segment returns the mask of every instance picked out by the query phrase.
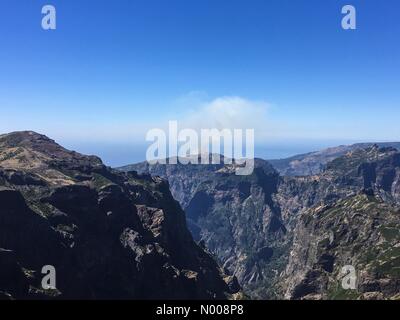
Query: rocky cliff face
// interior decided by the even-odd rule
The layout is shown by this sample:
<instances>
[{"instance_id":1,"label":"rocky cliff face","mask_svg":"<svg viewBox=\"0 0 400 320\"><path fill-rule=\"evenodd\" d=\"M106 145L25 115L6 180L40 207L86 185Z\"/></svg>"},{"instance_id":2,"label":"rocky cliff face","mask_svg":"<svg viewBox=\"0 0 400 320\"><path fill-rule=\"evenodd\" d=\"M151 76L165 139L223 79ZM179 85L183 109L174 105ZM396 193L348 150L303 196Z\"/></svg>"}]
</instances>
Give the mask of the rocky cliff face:
<instances>
[{"instance_id":1,"label":"rocky cliff face","mask_svg":"<svg viewBox=\"0 0 400 320\"><path fill-rule=\"evenodd\" d=\"M184 213L170 193L168 184L159 178L139 175L134 172L122 173L105 167L99 158L68 151L46 137L32 132L18 132L0 136L0 297L8 299L42 299L46 298L101 299L148 299L152 298L175 299L222 299L230 297L239 290L236 279L224 275L209 254L195 243L187 228ZM44 265L53 265L56 270L57 290L44 290L41 285L42 276L41 271Z\"/></svg>"},{"instance_id":2,"label":"rocky cliff face","mask_svg":"<svg viewBox=\"0 0 400 320\"><path fill-rule=\"evenodd\" d=\"M343 199L331 206L322 206L311 209L302 215L298 226L295 231L295 238L288 265L284 275L281 280L285 289L285 297L291 299L367 299L400 298L400 210L384 202L380 197L369 192ZM353 268L356 281L354 287L347 290L342 286L342 282L347 274L349 266Z\"/></svg>"},{"instance_id":3,"label":"rocky cliff face","mask_svg":"<svg viewBox=\"0 0 400 320\"><path fill-rule=\"evenodd\" d=\"M252 298L270 298L274 291L263 289L271 285L277 273L282 271L287 259L283 254L287 245L286 229L282 221L280 206L274 198L280 183L279 174L264 160L256 159L254 173L249 176L237 176L228 166L220 165L150 165L143 163L123 168L136 170L162 176L170 182L172 193L180 202L186 213L189 226L194 238L211 251L216 258L228 273L235 275Z\"/></svg>"},{"instance_id":4,"label":"rocky cliff face","mask_svg":"<svg viewBox=\"0 0 400 320\"><path fill-rule=\"evenodd\" d=\"M387 202L398 202L399 160L399 152L393 148L381 148L376 145L365 149L357 149L328 163L325 170L317 175L297 177L283 177L276 196L281 206L283 219L292 227L294 227L298 215L301 211L320 204L331 204L338 200L354 195L364 189L373 189L383 197Z\"/></svg>"},{"instance_id":5,"label":"rocky cliff face","mask_svg":"<svg viewBox=\"0 0 400 320\"><path fill-rule=\"evenodd\" d=\"M398 248L400 244L400 211L399 206L400 154L396 149L373 147L356 150L329 163L326 170L318 176L313 195L314 200L309 208L305 207L293 230L294 240L288 265L282 278L286 298L301 299L334 299L357 298L364 299L396 297L400 293L399 280L400 257ZM357 275L357 288L353 290L343 290L340 280L343 276L341 272L342 268L349 265L355 268Z\"/></svg>"},{"instance_id":6,"label":"rocky cliff face","mask_svg":"<svg viewBox=\"0 0 400 320\"><path fill-rule=\"evenodd\" d=\"M204 243L209 250L215 254L226 269L235 274L243 285L248 286L259 283L265 279L269 279L274 270L274 265L270 263L280 258L280 250L285 237L286 229L282 221L280 207L271 196L276 193L279 182L279 175L265 162L257 161L253 174L249 176L236 176L235 174L218 171L213 177L199 184L191 200L186 208L187 217L191 224L191 229L196 238Z\"/></svg>"},{"instance_id":7,"label":"rocky cliff face","mask_svg":"<svg viewBox=\"0 0 400 320\"><path fill-rule=\"evenodd\" d=\"M124 172L131 171L136 171L141 174L149 174L153 176L159 176L168 180L173 197L180 203L183 209L187 207L193 196L198 186L204 181L212 179L215 175L216 172L224 168L223 164L196 165L190 164L183 165L174 159L177 164L168 164L170 160L169 158L166 164L157 164L151 165L147 162L146 162L125 166L117 169Z\"/></svg>"},{"instance_id":8,"label":"rocky cliff face","mask_svg":"<svg viewBox=\"0 0 400 320\"><path fill-rule=\"evenodd\" d=\"M379 253L370 260L378 261L387 254L394 258L384 267L395 273L399 265L395 253L384 251L389 246L397 247L399 243L397 236L384 245L385 249L378 247L384 239L378 230L399 229L398 218L400 171L399 152L395 149L373 145L366 148L357 148L326 164L322 173L300 177L282 177L265 161L257 159L255 172L250 176L244 177L236 176L225 167L197 166L168 166L158 165L138 168L153 174L159 174L169 180L173 187L173 194L183 205L194 237L209 249L229 272L234 273L251 298L289 298L293 299L345 297L349 298L390 297L399 292L397 284L385 275L380 278L369 266L358 264L370 249ZM346 292L343 296L338 286L338 271L346 263L353 263L366 280L361 284L357 296ZM370 281L386 282L391 289L376 287L381 294L372 293L362 286ZM318 247L318 242L326 242L329 235L329 247ZM352 237L359 224L363 225L357 238ZM374 207L374 213L366 211ZM332 238L332 233L340 233ZM369 229L373 223L375 229Z\"/></svg>"}]
</instances>

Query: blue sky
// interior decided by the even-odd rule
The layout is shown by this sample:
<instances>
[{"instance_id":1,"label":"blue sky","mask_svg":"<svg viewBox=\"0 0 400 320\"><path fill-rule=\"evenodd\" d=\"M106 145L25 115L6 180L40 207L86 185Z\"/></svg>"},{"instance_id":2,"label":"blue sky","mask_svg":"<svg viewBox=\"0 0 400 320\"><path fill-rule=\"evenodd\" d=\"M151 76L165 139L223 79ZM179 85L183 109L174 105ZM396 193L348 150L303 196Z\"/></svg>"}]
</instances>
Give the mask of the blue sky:
<instances>
[{"instance_id":1,"label":"blue sky","mask_svg":"<svg viewBox=\"0 0 400 320\"><path fill-rule=\"evenodd\" d=\"M169 120L182 120L194 113L199 117L218 99L235 97L244 100L251 116L253 105L265 107L265 132L258 134L258 155L268 158L279 157L331 145L361 141L400 140L399 120L400 116L400 2L396 0L295 0L95 0L0 0L0 132L30 129L49 135L68 147L87 153L98 153L108 164L117 165L144 159L145 152L144 132L154 126L161 126ZM57 30L44 32L41 27L41 7L50 3L57 8ZM341 8L347 3L357 8L357 30L346 31L341 28Z\"/></svg>"}]
</instances>

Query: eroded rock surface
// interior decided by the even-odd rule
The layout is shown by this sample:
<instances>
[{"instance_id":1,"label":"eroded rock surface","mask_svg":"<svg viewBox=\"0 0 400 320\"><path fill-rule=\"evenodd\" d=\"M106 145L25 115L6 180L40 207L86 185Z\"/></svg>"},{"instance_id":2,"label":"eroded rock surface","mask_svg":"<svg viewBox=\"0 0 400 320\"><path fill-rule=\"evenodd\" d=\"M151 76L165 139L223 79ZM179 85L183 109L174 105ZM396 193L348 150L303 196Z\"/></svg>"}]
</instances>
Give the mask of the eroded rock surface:
<instances>
[{"instance_id":1,"label":"eroded rock surface","mask_svg":"<svg viewBox=\"0 0 400 320\"><path fill-rule=\"evenodd\" d=\"M169 299L220 299L231 298L240 290L233 277L227 277L208 253L195 243L186 225L185 215L178 202L172 198L167 181L133 172L123 173L105 167L99 158L68 151L46 137L33 132L18 132L0 136L0 298L9 299ZM41 285L42 276L41 271L44 265L53 265L56 270L57 290L44 290Z\"/></svg>"}]
</instances>

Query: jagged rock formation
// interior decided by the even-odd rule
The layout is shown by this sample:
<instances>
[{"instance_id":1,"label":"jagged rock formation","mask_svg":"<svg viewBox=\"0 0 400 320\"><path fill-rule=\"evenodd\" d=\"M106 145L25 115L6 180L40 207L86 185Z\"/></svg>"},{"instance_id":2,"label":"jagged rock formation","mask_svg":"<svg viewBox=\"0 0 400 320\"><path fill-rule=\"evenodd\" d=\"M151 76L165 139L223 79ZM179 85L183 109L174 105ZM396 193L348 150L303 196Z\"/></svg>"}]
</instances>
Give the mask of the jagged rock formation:
<instances>
[{"instance_id":1,"label":"jagged rock formation","mask_svg":"<svg viewBox=\"0 0 400 320\"><path fill-rule=\"evenodd\" d=\"M173 299L222 299L230 297L239 290L235 277L225 276L209 254L195 243L187 228L184 213L177 202L171 196L168 184L159 178L138 175L134 172L124 173L107 168L98 157L82 155L65 149L46 137L33 132L19 132L0 136L0 298L11 299L148 299L152 298ZM41 270L44 265L53 265L56 270L57 290L44 290L41 285Z\"/></svg>"},{"instance_id":2,"label":"jagged rock formation","mask_svg":"<svg viewBox=\"0 0 400 320\"><path fill-rule=\"evenodd\" d=\"M303 210L322 203L327 204L357 194L360 190L372 188L382 196L388 202L398 201L398 197L399 187L398 188L399 174L398 170L399 162L399 152L393 148L380 148L376 145L365 149L357 149L348 153L344 156L338 158L327 164L326 169L318 175L299 177L284 177L280 183L276 197L281 205L283 219L293 227L292 219L297 217L298 213Z\"/></svg>"},{"instance_id":3,"label":"jagged rock formation","mask_svg":"<svg viewBox=\"0 0 400 320\"><path fill-rule=\"evenodd\" d=\"M384 254L371 239L381 239L378 232L367 228L373 220L376 228L399 228L397 217L399 204L400 178L400 153L394 148L383 148L373 145L364 149L355 149L326 164L324 170L320 174L300 177L282 177L265 161L257 159L255 172L249 177L237 177L222 165L218 167L205 166L159 165L148 166L141 164L129 167L162 176L171 182L173 196L183 204L193 235L212 251L225 268L237 276L241 284L252 298L316 298L355 297L366 298L377 295L365 289L357 295L342 295L334 290L333 284L339 268L353 255L353 262L359 268L358 260L365 254L355 252L361 243L369 250L378 250L379 254L372 258L378 260ZM378 219L365 213L365 231L359 238L360 242L348 243L350 235L342 235L346 240L337 237L336 249L320 251L314 248L316 243L325 239L329 230L357 228L357 224L363 223L362 219L351 227L345 225L350 217L358 217L358 208L351 204L363 199L367 202L361 208L370 208L369 201L377 206L376 212L386 212L387 219ZM378 276L372 272L365 277L372 281L388 282L391 289L382 289L378 297L385 298L394 296L399 291L396 282ZM323 213L333 208L336 217L333 221L325 220ZM385 266L393 272L400 266L394 255L394 261ZM396 236L390 245L399 246ZM320 273L321 265L328 269ZM360 193L371 195L364 199ZM359 271L371 270L362 266ZM324 276L329 271L331 276Z\"/></svg>"},{"instance_id":4,"label":"jagged rock formation","mask_svg":"<svg viewBox=\"0 0 400 320\"><path fill-rule=\"evenodd\" d=\"M322 206L308 210L301 218L295 233L295 238L289 261L284 278L286 290L286 298L293 299L367 299L400 298L400 210L384 202L380 197L369 192L356 195L339 201L332 206ZM354 267L356 278L355 289L344 290L341 282L347 273L341 270L347 266Z\"/></svg>"},{"instance_id":5,"label":"jagged rock formation","mask_svg":"<svg viewBox=\"0 0 400 320\"><path fill-rule=\"evenodd\" d=\"M400 161L400 154L396 149L373 146L366 149L358 149L329 163L326 170L319 176L313 192L314 200L309 209L302 213L294 230L294 243L285 275L286 297L295 299L306 298L322 298L326 299L341 298L392 298L400 293L399 281L400 255L400 211L399 207ZM344 291L339 284L341 268L347 265L353 265L358 273L358 289L353 291Z\"/></svg>"},{"instance_id":6,"label":"jagged rock formation","mask_svg":"<svg viewBox=\"0 0 400 320\"><path fill-rule=\"evenodd\" d=\"M270 281L285 266L286 258L283 254L287 245L287 241L285 235L286 229L282 222L280 207L273 198L278 188L280 181L279 174L264 160L256 159L254 173L248 176L238 176L226 165L169 165L142 163L121 168L123 170L136 170L154 175L159 175L167 179L170 183L173 196L179 200L186 213L189 226L194 238L204 244L229 273L233 273L247 290L251 297L260 298L268 297L264 291L256 293L262 282L264 286L271 285Z\"/></svg>"},{"instance_id":7,"label":"jagged rock formation","mask_svg":"<svg viewBox=\"0 0 400 320\"><path fill-rule=\"evenodd\" d=\"M176 200L180 203L183 209L187 207L195 192L199 184L206 180L210 180L214 177L216 172L224 168L224 164L194 165L189 163L189 164L184 165L180 163L175 159L173 160L178 164L169 164L170 159L168 159L167 164L159 164L151 165L147 162L143 162L118 168L118 170L125 172L132 171L136 171L140 174L149 174L153 176L157 176L162 177L168 180L172 194ZM221 156L221 164L223 160Z\"/></svg>"}]
</instances>

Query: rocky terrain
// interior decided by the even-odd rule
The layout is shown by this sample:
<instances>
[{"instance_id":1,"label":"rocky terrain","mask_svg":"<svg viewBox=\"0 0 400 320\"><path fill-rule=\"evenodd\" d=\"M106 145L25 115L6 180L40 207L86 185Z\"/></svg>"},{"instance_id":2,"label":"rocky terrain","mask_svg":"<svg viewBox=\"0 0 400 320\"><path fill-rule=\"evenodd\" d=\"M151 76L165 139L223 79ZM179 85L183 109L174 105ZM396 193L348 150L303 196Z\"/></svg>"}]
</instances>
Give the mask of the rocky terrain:
<instances>
[{"instance_id":1,"label":"rocky terrain","mask_svg":"<svg viewBox=\"0 0 400 320\"><path fill-rule=\"evenodd\" d=\"M366 149L357 149L329 163L326 170L317 177L317 186L314 190L314 203L302 212L293 231L294 240L287 267L281 278L286 298L297 299L371 299L398 298L400 291L400 197L400 154L396 149L373 146ZM354 266L357 274L357 286L355 290L343 290L340 284L341 269L348 265Z\"/></svg>"},{"instance_id":2,"label":"rocky terrain","mask_svg":"<svg viewBox=\"0 0 400 320\"><path fill-rule=\"evenodd\" d=\"M224 268L227 272L235 274L241 284L245 286L250 296L254 298L266 298L270 295L254 293L260 285L265 280L268 284L283 267L287 258L283 255L287 240L285 236L286 230L281 218L281 211L279 205L273 198L277 192L281 178L268 162L256 158L254 173L249 176L238 176L227 166L221 165L166 165L142 163L121 168L121 170L136 170L142 173L148 173L168 179L173 196L180 202L186 213L189 226L194 238L207 248Z\"/></svg>"},{"instance_id":3,"label":"rocky terrain","mask_svg":"<svg viewBox=\"0 0 400 320\"><path fill-rule=\"evenodd\" d=\"M387 298L395 297L399 292L397 271L400 266L396 249L400 244L397 235L399 229L400 153L394 148L375 145L361 145L325 164L323 170L317 174L305 176L281 176L268 162L258 159L253 175L243 177L237 176L224 166L158 165L138 164L128 168L161 176L170 181L173 196L180 201L186 212L191 231L195 238L211 251L228 272L235 274L250 297L260 299L282 299ZM354 292L340 292L339 269L350 264L355 267L360 276L358 290ZM393 236L388 243L380 231L386 229ZM379 273L380 264L384 265L385 273ZM326 246L318 246L319 241ZM365 262L365 255L370 259Z\"/></svg>"},{"instance_id":4,"label":"rocky terrain","mask_svg":"<svg viewBox=\"0 0 400 320\"><path fill-rule=\"evenodd\" d=\"M18 132L0 136L0 299L219 299L243 297L240 285L251 299L400 299L400 153L395 148L370 145L353 148L324 164L318 173L302 176L283 176L267 161L256 159L254 173L248 176L237 176L232 165L152 165L141 163L116 170L106 167L99 158L66 150L48 138L33 132ZM53 265L57 272L57 289L42 289L42 268L46 265ZM357 279L355 290L345 290L341 285L345 265L354 267Z\"/></svg>"},{"instance_id":5,"label":"rocky terrain","mask_svg":"<svg viewBox=\"0 0 400 320\"><path fill-rule=\"evenodd\" d=\"M279 173L283 176L300 176L313 175L321 173L329 162L350 152L359 149L364 149L372 146L376 143L358 143L359 144L345 145L329 148L322 150L298 155L284 159L278 159L268 160ZM400 149L400 142L388 142L386 143L377 143L378 147L391 147Z\"/></svg>"},{"instance_id":6,"label":"rocky terrain","mask_svg":"<svg viewBox=\"0 0 400 320\"><path fill-rule=\"evenodd\" d=\"M159 178L130 172L124 173L106 167L99 158L66 150L45 136L32 132L17 132L0 136L0 298L5 299L216 299L234 298L240 289L234 277L225 275L207 252L195 243L186 225L185 215L177 201L171 196L168 183ZM56 268L56 289L42 289L42 267L50 264Z\"/></svg>"},{"instance_id":7,"label":"rocky terrain","mask_svg":"<svg viewBox=\"0 0 400 320\"><path fill-rule=\"evenodd\" d=\"M381 197L369 191L339 201L331 206L321 206L308 210L301 218L295 233L295 238L288 265L282 280L285 288L285 298L294 299L400 299L400 214L399 207L394 207L384 202ZM348 274L341 269L347 266L354 267L356 279L355 287L348 290L343 289L340 280Z\"/></svg>"}]
</instances>

